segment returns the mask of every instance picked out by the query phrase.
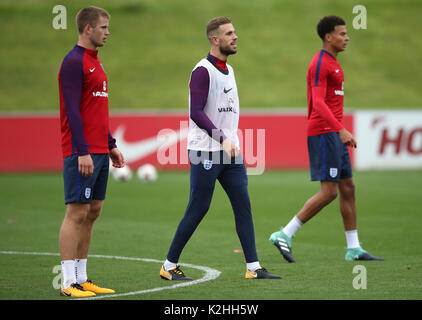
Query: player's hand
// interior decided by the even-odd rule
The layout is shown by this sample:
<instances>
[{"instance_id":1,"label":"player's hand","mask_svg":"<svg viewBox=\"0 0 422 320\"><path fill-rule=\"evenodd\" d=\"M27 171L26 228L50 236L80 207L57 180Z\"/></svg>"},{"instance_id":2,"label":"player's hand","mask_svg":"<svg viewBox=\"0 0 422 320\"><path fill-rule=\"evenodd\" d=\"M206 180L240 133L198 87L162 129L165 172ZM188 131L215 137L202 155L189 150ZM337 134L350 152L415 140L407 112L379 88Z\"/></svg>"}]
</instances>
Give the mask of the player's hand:
<instances>
[{"instance_id":1,"label":"player's hand","mask_svg":"<svg viewBox=\"0 0 422 320\"><path fill-rule=\"evenodd\" d=\"M234 158L238 156L239 152L239 151L234 143L230 140L226 138L222 143L222 146L224 151L229 157Z\"/></svg>"},{"instance_id":2,"label":"player's hand","mask_svg":"<svg viewBox=\"0 0 422 320\"><path fill-rule=\"evenodd\" d=\"M94 164L90 154L86 154L88 155L79 156L78 159L78 169L80 173L83 177L89 177L93 175L94 169Z\"/></svg>"},{"instance_id":3,"label":"player's hand","mask_svg":"<svg viewBox=\"0 0 422 320\"><path fill-rule=\"evenodd\" d=\"M117 148L114 148L110 150L109 155L112 162L112 166L117 168L121 168L125 166L126 164L126 162L123 155Z\"/></svg>"},{"instance_id":4,"label":"player's hand","mask_svg":"<svg viewBox=\"0 0 422 320\"><path fill-rule=\"evenodd\" d=\"M357 143L355 139L351 133L347 130L344 128L343 128L339 131L339 135L342 142L347 146L351 146L355 148L357 147Z\"/></svg>"}]
</instances>

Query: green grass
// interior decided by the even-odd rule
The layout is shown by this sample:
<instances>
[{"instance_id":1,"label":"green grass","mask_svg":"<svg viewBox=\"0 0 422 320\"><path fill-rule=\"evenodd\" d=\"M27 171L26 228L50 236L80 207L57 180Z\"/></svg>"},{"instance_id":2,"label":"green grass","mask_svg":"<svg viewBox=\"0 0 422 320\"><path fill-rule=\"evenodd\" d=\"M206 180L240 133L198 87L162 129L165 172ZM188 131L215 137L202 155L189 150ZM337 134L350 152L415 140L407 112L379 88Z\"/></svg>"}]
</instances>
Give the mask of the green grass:
<instances>
[{"instance_id":1,"label":"green grass","mask_svg":"<svg viewBox=\"0 0 422 320\"><path fill-rule=\"evenodd\" d=\"M260 176L249 176L249 188L253 211L258 254L262 265L274 273L282 275L283 280L263 281L249 281L244 279L245 264L242 254L232 251L241 247L235 231L233 214L228 200L221 187L217 185L210 210L183 251L180 262L210 267L221 271L221 275L215 280L187 287L125 297L120 299L194 299L239 299L243 300L322 299L421 299L422 253L420 230L422 172L418 170L403 171L367 171L356 172L359 236L363 246L370 252L385 258L385 262L360 262L348 263L344 261L346 243L337 199L299 231L293 241L296 264L287 264L268 240L269 235L287 222L300 208L306 199L317 191L319 184L309 182L309 173L304 171L269 171ZM164 260L177 225L185 210L189 189L189 177L187 172L161 172L157 183L146 185L135 179L127 183L109 182L108 196L101 216L95 225L90 253L94 254ZM39 252L58 253L58 235L64 212L62 179L60 174L1 174L0 179L0 251ZM0 299L63 299L51 285L56 274L51 271L59 262L58 256L12 255L0 254ZM172 285L159 279L159 263L98 258L89 258L88 275L102 284L113 288L119 293L136 291ZM353 267L359 263L367 268L367 290L355 290L352 285ZM204 276L202 270L183 268L187 275L197 278Z\"/></svg>"},{"instance_id":2,"label":"green grass","mask_svg":"<svg viewBox=\"0 0 422 320\"><path fill-rule=\"evenodd\" d=\"M239 53L228 61L235 69L242 108L306 108L306 71L311 58L322 47L315 31L316 22L327 13L345 17L351 40L348 50L338 56L345 73L345 107L360 109L395 108L420 109L422 96L420 86L422 39L414 30L420 30L422 3L418 0L363 0L358 3L366 6L368 14L368 30L354 30L352 9L357 1L317 0L303 1L255 0L215 1L161 0L92 0L89 4L102 6L111 13L111 36L105 47L100 49L100 56L110 81L110 111L187 109L189 75L193 67L210 49L204 34L206 22L213 17L225 15L232 19L239 37ZM422 299L422 241L420 237L422 174L421 170L356 172L359 236L364 248L387 259L379 263L345 263L344 258L346 244L337 200L302 228L293 241L296 264L286 264L268 240L270 233L287 223L307 199L317 191L318 184L309 182L309 173L302 171L274 171L249 178L258 253L263 266L283 277L281 281L247 281L243 279L245 268L243 255L233 251L240 248L229 201L219 185L216 189L210 210L182 253L181 262L211 267L222 271L216 280L188 287L125 297L121 299L240 299L244 300L267 299ZM2 0L0 6L0 29L2 33L2 46L0 50L0 112L59 112L57 75L61 61L77 40L74 18L78 10L87 5L86 1L76 0L61 2L67 9L68 30L56 30L52 27L54 0ZM188 201L189 179L187 172L161 172L156 184L146 185L136 180L126 183L110 181L107 200L100 219L96 223L90 253L95 254L163 260ZM0 174L0 251L37 252L58 253L58 235L64 213L62 177L52 174ZM51 272L59 262L58 256L0 254L0 299L62 299L51 285L57 274ZM172 285L158 278L159 263L98 258L90 258L88 269L91 278L121 293ZM368 279L367 290L354 290L352 268L358 264L366 266ZM189 277L200 278L204 272L191 268L184 268Z\"/></svg>"},{"instance_id":3,"label":"green grass","mask_svg":"<svg viewBox=\"0 0 422 320\"><path fill-rule=\"evenodd\" d=\"M210 1L172 0L91 0L90 4L105 7L111 14L111 35L105 47L100 49L100 56L110 81L110 110L187 109L189 75L193 67L209 51L209 44L205 37L205 25L212 17L226 15L232 19L239 37L239 53L228 61L235 69L242 108L306 107L306 71L312 56L322 47L314 28L321 17L328 14L337 14L345 18L351 39L348 49L338 57L345 71L345 108L421 108L421 96L419 76L422 72L419 56L422 51L422 39L414 31L420 29L420 15L422 2L418 0L363 0L358 3L367 7L367 30L354 30L352 24L355 15L352 11L357 1L318 0L302 1L259 0ZM0 5L0 29L2 33L2 48L0 52L0 73L7 76L0 77L0 111L58 111L58 92L57 75L62 59L78 40L74 18L79 9L87 5L86 1L76 0L60 2L67 7L67 30L56 30L52 27L53 7L59 3L55 0L3 0Z\"/></svg>"}]
</instances>

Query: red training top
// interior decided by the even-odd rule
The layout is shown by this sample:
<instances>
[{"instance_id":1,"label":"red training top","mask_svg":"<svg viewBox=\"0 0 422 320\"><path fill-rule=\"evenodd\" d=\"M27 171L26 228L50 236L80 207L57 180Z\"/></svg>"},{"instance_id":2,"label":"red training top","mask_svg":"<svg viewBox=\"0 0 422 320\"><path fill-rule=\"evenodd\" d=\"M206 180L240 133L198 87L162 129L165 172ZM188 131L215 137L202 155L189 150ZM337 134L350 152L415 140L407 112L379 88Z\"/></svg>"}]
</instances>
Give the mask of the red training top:
<instances>
[{"instance_id":1,"label":"red training top","mask_svg":"<svg viewBox=\"0 0 422 320\"><path fill-rule=\"evenodd\" d=\"M324 50L322 50L314 56L309 66L307 76L308 121L307 134L309 136L319 135L330 132L337 132L343 128L342 121L343 123L344 84L344 76L342 68L334 56Z\"/></svg>"},{"instance_id":2,"label":"red training top","mask_svg":"<svg viewBox=\"0 0 422 320\"><path fill-rule=\"evenodd\" d=\"M91 153L109 153L110 149L116 146L115 141L112 137L109 131L108 84L107 77L100 61L97 56L98 51L89 49L76 45L67 55L63 61L58 75L60 99L60 114L62 146L63 158L72 154L85 155Z\"/></svg>"}]
</instances>

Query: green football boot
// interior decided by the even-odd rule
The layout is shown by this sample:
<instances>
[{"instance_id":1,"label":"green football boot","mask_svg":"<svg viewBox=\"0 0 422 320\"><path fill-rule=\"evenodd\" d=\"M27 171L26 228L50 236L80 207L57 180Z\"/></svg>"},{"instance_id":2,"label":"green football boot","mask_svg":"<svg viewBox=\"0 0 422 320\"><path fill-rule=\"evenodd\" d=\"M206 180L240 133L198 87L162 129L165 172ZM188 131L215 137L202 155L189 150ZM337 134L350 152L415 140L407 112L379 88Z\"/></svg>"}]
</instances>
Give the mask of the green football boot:
<instances>
[{"instance_id":1,"label":"green football boot","mask_svg":"<svg viewBox=\"0 0 422 320\"><path fill-rule=\"evenodd\" d=\"M384 259L382 258L373 256L364 250L360 247L356 248L348 249L345 256L345 260L348 261L383 261Z\"/></svg>"},{"instance_id":2,"label":"green football boot","mask_svg":"<svg viewBox=\"0 0 422 320\"><path fill-rule=\"evenodd\" d=\"M269 240L275 245L282 255L284 259L290 263L294 263L295 261L292 254L292 238L291 238L284 234L283 229L284 228L280 228L280 231L275 232L271 234Z\"/></svg>"}]
</instances>

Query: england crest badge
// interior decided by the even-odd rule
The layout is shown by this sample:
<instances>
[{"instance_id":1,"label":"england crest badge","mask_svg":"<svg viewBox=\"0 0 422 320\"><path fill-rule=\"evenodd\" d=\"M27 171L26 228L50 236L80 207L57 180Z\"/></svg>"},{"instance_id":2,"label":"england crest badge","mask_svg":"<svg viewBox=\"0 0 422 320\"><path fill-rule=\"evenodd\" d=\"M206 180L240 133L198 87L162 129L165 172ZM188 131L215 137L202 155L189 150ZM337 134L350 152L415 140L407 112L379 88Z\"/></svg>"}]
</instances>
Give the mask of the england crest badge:
<instances>
[{"instance_id":1,"label":"england crest badge","mask_svg":"<svg viewBox=\"0 0 422 320\"><path fill-rule=\"evenodd\" d=\"M338 173L338 169L336 168L330 168L329 173L332 178L335 178L336 177Z\"/></svg>"},{"instance_id":2,"label":"england crest badge","mask_svg":"<svg viewBox=\"0 0 422 320\"><path fill-rule=\"evenodd\" d=\"M210 170L212 167L212 160L204 160L203 165L204 169L206 170Z\"/></svg>"},{"instance_id":3,"label":"england crest badge","mask_svg":"<svg viewBox=\"0 0 422 320\"><path fill-rule=\"evenodd\" d=\"M88 199L90 198L91 194L91 188L88 188L88 186L85 190L85 198Z\"/></svg>"}]
</instances>

